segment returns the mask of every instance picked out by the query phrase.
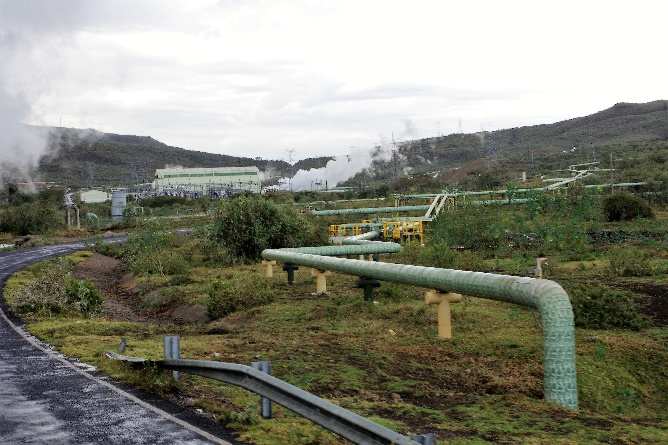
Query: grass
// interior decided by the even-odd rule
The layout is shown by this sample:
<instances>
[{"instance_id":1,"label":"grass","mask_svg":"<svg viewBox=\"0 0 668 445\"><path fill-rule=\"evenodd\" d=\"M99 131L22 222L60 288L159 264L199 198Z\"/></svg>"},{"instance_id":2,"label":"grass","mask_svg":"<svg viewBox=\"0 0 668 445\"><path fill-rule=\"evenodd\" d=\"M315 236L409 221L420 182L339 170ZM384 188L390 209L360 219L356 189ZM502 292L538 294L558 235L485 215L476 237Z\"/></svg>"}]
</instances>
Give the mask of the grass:
<instances>
[{"instance_id":1,"label":"grass","mask_svg":"<svg viewBox=\"0 0 668 445\"><path fill-rule=\"evenodd\" d=\"M307 268L297 270L295 286L287 286L282 273L276 273L270 284L275 293L274 303L231 314L224 320L233 327L226 335L206 335L206 326L121 322L98 319L50 319L30 322L27 329L65 354L93 364L111 376L165 395L177 395L190 405L215 415L218 420L239 431L241 439L258 444L340 444L335 436L279 407L273 420L258 417L257 397L237 388L194 377L186 377L176 385L163 374L144 375L103 358L104 351L115 350L122 335L129 340L126 354L160 359L162 334L181 334L183 357L244 363L259 359L272 360L273 375L404 433L436 432L449 443L663 443L667 438L668 380L664 364L668 359L665 328L654 328L638 332L577 330L578 377L582 410L577 415L542 402L542 335L533 312L517 306L475 298L453 305L454 340L445 341L437 339L435 309L421 303L422 290L407 286L383 284L374 304L364 303L352 277L335 274L328 280L329 296L314 297L314 283ZM194 286L228 273L245 274L251 280L265 280L255 264L223 269L193 268L189 276ZM34 273L35 265L18 276Z\"/></svg>"},{"instance_id":2,"label":"grass","mask_svg":"<svg viewBox=\"0 0 668 445\"><path fill-rule=\"evenodd\" d=\"M528 308L471 297L452 305L454 338L448 342L437 338L436 308L423 304L424 289L384 282L371 303L364 302L355 277L333 274L328 278L328 295L315 296L315 283L308 268L298 269L294 286L289 286L278 266L271 280L263 278L259 265L220 266L207 261L187 240L171 247L188 261L188 267L177 275L148 274L134 276L136 307L207 304L207 292L213 281L240 281L249 292L269 286L272 296L254 307L244 306L212 324L174 325L163 319L146 322L132 322L101 318L59 318L30 320L27 329L65 354L92 364L113 377L203 410L237 432L243 440L257 444L340 444L344 442L315 425L277 406L272 421L258 416L258 397L238 388L190 375L175 384L167 374L133 371L103 357L105 351L115 350L122 336L129 340L125 354L158 359L162 357L162 335L180 334L183 357L241 363L264 359L272 360L273 375L405 434L436 432L441 443L468 444L503 443L553 444L588 443L625 443L660 444L668 441L668 329L659 322L637 330L576 328L578 383L581 410L574 413L543 402L542 333L538 316ZM668 285L668 255L665 237L668 214L657 211L657 220L602 224L599 228L623 235L603 242L586 242L578 252L553 250L549 255L548 277L566 286L592 285L621 290L645 303L651 300L642 287ZM535 262L535 251L502 248L495 252L456 252L456 261L481 270L523 275ZM610 271L611 252L621 248L648 257L653 275L620 277ZM417 247L382 260L410 263L432 260ZM39 276L40 264L15 274L7 286L19 286Z\"/></svg>"}]
</instances>

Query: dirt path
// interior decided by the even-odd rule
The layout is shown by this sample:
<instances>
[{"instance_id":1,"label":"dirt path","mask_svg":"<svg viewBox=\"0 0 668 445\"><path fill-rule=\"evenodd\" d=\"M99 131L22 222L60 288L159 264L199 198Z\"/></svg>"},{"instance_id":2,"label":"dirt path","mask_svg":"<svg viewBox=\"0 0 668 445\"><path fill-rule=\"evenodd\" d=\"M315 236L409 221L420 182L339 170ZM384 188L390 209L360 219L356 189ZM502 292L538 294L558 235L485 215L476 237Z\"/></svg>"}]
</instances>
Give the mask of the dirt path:
<instances>
[{"instance_id":1,"label":"dirt path","mask_svg":"<svg viewBox=\"0 0 668 445\"><path fill-rule=\"evenodd\" d=\"M128 294L121 284L124 278L124 273L118 260L95 253L94 255L77 265L74 271L74 276L80 279L86 279L94 283L97 288L103 293L104 298L103 311L103 315L111 320L134 321L147 321L146 317L134 310L132 296Z\"/></svg>"}]
</instances>

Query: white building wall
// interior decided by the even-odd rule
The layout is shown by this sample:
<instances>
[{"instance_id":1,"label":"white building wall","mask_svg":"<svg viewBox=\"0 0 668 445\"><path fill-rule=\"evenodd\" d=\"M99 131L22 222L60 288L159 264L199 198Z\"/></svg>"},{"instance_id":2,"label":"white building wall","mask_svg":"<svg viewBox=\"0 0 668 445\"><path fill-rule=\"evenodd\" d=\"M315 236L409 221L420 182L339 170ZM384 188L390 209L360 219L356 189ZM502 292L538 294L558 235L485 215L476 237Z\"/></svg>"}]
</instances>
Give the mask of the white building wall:
<instances>
[{"instance_id":1,"label":"white building wall","mask_svg":"<svg viewBox=\"0 0 668 445\"><path fill-rule=\"evenodd\" d=\"M156 192L161 192L175 189L206 193L210 189L225 189L244 190L260 194L261 182L258 168L254 166L248 167L191 168L180 168L160 169L156 170L154 185Z\"/></svg>"}]
</instances>

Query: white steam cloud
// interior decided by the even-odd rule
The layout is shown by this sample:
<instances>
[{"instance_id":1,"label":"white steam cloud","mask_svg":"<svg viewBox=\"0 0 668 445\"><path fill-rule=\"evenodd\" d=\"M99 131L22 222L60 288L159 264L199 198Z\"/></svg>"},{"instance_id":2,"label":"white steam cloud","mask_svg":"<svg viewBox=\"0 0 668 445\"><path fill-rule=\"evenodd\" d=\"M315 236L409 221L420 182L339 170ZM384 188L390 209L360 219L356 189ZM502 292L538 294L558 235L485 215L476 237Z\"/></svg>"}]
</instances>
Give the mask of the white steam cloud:
<instances>
[{"instance_id":1,"label":"white steam cloud","mask_svg":"<svg viewBox=\"0 0 668 445\"><path fill-rule=\"evenodd\" d=\"M329 161L326 166L318 169L303 170L299 170L291 180L284 179L282 182L282 188L286 190L291 187L293 191L318 190L332 189L340 183L345 181L365 169L371 168L372 162L382 160L386 161L391 159L394 146L388 142L385 138L381 137L380 144L370 150L366 149L355 149L344 155L340 155Z\"/></svg>"},{"instance_id":2,"label":"white steam cloud","mask_svg":"<svg viewBox=\"0 0 668 445\"><path fill-rule=\"evenodd\" d=\"M63 76L69 74L69 50L76 46L76 36L80 31L101 29L106 26L133 27L143 22L150 12L160 16L164 9L158 0L145 1L136 8L132 0L117 0L113 2L95 2L87 0L70 0L66 2L47 0L0 0L0 187L4 179L27 181L31 179L38 162L49 150L49 132L44 128L27 125L33 123L43 124L39 111L39 103L42 98L54 93Z\"/></svg>"},{"instance_id":3,"label":"white steam cloud","mask_svg":"<svg viewBox=\"0 0 668 445\"><path fill-rule=\"evenodd\" d=\"M370 166L372 155L368 150L359 149L350 152L349 154L336 156L333 160L328 161L325 167L307 170L299 170L291 180L291 184L293 191L309 190L324 190L326 186L330 189L335 187L338 183L350 178L356 173ZM285 183L284 188L290 186Z\"/></svg>"}]
</instances>

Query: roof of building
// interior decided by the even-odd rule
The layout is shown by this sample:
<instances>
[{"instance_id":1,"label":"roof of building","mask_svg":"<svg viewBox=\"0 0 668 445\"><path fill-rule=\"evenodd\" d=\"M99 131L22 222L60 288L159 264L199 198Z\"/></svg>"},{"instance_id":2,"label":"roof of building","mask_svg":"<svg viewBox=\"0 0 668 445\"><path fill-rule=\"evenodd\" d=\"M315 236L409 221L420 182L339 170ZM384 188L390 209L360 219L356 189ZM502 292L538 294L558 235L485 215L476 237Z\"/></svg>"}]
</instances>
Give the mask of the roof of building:
<instances>
[{"instance_id":1,"label":"roof of building","mask_svg":"<svg viewBox=\"0 0 668 445\"><path fill-rule=\"evenodd\" d=\"M244 167L227 167L205 168L174 168L156 169L156 178L184 177L205 176L230 176L251 175L255 175L259 174L259 170L257 166L248 166Z\"/></svg>"}]
</instances>

